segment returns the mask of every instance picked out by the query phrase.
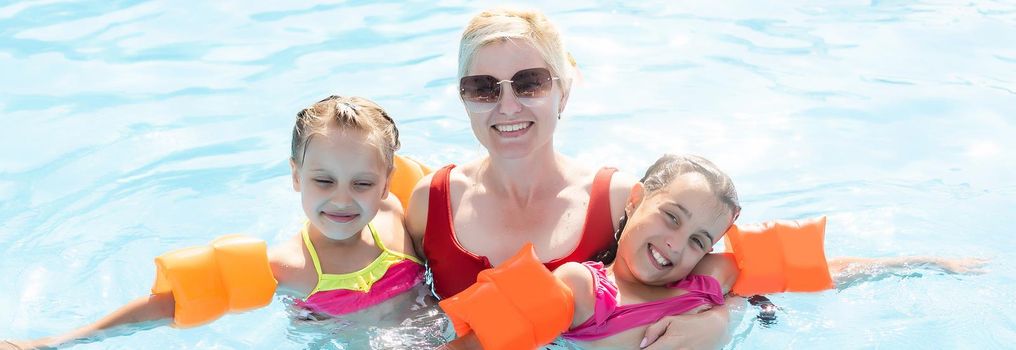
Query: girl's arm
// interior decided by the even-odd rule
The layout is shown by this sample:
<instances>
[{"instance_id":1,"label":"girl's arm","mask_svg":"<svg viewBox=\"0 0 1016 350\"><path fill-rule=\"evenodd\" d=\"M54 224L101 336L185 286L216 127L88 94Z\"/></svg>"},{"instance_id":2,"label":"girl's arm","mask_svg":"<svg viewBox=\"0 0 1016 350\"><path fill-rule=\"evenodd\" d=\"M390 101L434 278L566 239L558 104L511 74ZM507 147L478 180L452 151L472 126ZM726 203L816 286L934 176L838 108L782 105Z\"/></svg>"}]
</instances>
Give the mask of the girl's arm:
<instances>
[{"instance_id":1,"label":"girl's arm","mask_svg":"<svg viewBox=\"0 0 1016 350\"><path fill-rule=\"evenodd\" d=\"M743 317L745 298L728 294L723 305L717 306L697 314L690 314L665 317L648 327L643 341L640 347L649 350L678 349L720 349L730 341L730 337L739 321Z\"/></svg>"},{"instance_id":2,"label":"girl's arm","mask_svg":"<svg viewBox=\"0 0 1016 350\"><path fill-rule=\"evenodd\" d=\"M591 317L595 309L595 293L593 277L591 271L580 263L573 262L569 262L560 266L553 271L554 276L561 280L567 286L572 290L574 301L574 311L571 324L569 328L573 328L581 324Z\"/></svg>"},{"instance_id":3,"label":"girl's arm","mask_svg":"<svg viewBox=\"0 0 1016 350\"><path fill-rule=\"evenodd\" d=\"M732 254L722 253L711 254L713 253L704 256L691 272L693 274L712 276L720 283L723 295L729 293L738 276L738 270L735 259Z\"/></svg>"},{"instance_id":4,"label":"girl's arm","mask_svg":"<svg viewBox=\"0 0 1016 350\"><path fill-rule=\"evenodd\" d=\"M413 245L418 257L425 261L426 257L423 250L423 239L427 223L428 216L429 202L430 186L433 175L432 173L425 176L418 181L412 193L406 214L405 213L406 228L413 241Z\"/></svg>"},{"instance_id":5,"label":"girl's arm","mask_svg":"<svg viewBox=\"0 0 1016 350\"><path fill-rule=\"evenodd\" d=\"M60 335L29 341L14 341L13 344L23 349L33 349L45 347L55 347L72 342L85 340L91 338L102 338L116 334L117 328L127 325L132 325L144 322L169 320L173 317L175 304L172 294L154 294L131 301L98 321L88 325ZM169 322L162 322L153 326L161 326Z\"/></svg>"},{"instance_id":6,"label":"girl's arm","mask_svg":"<svg viewBox=\"0 0 1016 350\"><path fill-rule=\"evenodd\" d=\"M730 296L726 300L724 305L704 308L698 314L690 314L670 316L665 317L648 327L640 347L652 349L690 348L720 348L729 341L732 329L730 304L743 304L744 298ZM737 278L738 272L734 258L729 254L707 254L693 269L692 274L708 275L714 277L720 283L723 294L729 293Z\"/></svg>"},{"instance_id":7,"label":"girl's arm","mask_svg":"<svg viewBox=\"0 0 1016 350\"><path fill-rule=\"evenodd\" d=\"M878 280L902 273L910 272L914 269L932 269L951 274L980 274L985 272L983 268L989 260L980 258L952 259L937 257L916 256L912 257L868 258L850 257L834 258L829 261L829 269L837 288L843 289L859 282Z\"/></svg>"},{"instance_id":8,"label":"girl's arm","mask_svg":"<svg viewBox=\"0 0 1016 350\"><path fill-rule=\"evenodd\" d=\"M131 334L138 330L137 326L141 326L146 329L167 325L174 316L175 306L175 301L171 293L162 293L136 299L128 303L101 319L91 324L60 335L28 341L12 341L11 343L23 349L34 349L46 347L57 347L74 342L97 341L107 337ZM284 262L291 254L287 248L287 243L281 246L269 249L268 256L271 269L280 286L285 287L293 284L289 277L293 268ZM136 326L133 328L127 328L123 326ZM151 321L151 324L140 325Z\"/></svg>"},{"instance_id":9,"label":"girl's arm","mask_svg":"<svg viewBox=\"0 0 1016 350\"><path fill-rule=\"evenodd\" d=\"M441 346L436 349L438 350L483 350L482 345L476 337L474 333L470 333L462 337L457 338L452 341Z\"/></svg>"}]
</instances>

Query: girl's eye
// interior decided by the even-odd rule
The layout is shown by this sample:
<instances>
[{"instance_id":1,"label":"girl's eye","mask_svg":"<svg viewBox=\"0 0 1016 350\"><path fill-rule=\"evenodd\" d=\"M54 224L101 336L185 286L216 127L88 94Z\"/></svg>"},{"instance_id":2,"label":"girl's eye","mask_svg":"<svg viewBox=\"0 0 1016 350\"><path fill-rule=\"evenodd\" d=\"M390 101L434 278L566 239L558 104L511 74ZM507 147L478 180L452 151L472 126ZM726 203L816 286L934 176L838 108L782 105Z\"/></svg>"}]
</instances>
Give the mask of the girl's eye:
<instances>
[{"instance_id":1,"label":"girl's eye","mask_svg":"<svg viewBox=\"0 0 1016 350\"><path fill-rule=\"evenodd\" d=\"M358 182L354 183L354 186L362 188L368 188L373 186L373 183L367 182Z\"/></svg>"},{"instance_id":2,"label":"girl's eye","mask_svg":"<svg viewBox=\"0 0 1016 350\"><path fill-rule=\"evenodd\" d=\"M665 212L665 213L668 218L674 225L679 226L680 226L680 219L676 216L668 212Z\"/></svg>"},{"instance_id":3,"label":"girl's eye","mask_svg":"<svg viewBox=\"0 0 1016 350\"><path fill-rule=\"evenodd\" d=\"M313 181L317 183L326 185L328 184L332 184L333 182L332 180L328 179L314 179Z\"/></svg>"},{"instance_id":4,"label":"girl's eye","mask_svg":"<svg viewBox=\"0 0 1016 350\"><path fill-rule=\"evenodd\" d=\"M699 248L704 250L704 244L701 239L700 239L697 237L692 237L691 239Z\"/></svg>"}]
</instances>

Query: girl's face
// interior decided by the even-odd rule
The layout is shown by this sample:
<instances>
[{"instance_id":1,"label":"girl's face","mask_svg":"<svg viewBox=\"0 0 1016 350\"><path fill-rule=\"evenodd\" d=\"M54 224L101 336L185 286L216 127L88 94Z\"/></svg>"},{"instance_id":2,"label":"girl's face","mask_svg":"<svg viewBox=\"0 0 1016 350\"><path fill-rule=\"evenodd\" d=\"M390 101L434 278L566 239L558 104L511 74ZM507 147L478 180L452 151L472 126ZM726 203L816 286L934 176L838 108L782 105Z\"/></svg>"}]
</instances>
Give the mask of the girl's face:
<instances>
[{"instance_id":1,"label":"girl's face","mask_svg":"<svg viewBox=\"0 0 1016 350\"><path fill-rule=\"evenodd\" d=\"M345 240L358 235L362 230L375 216L388 193L388 173L377 148L370 144L363 133L355 131L341 131L330 125L327 135L314 135L307 144L303 164L299 167L291 161L294 189L300 192L304 211L311 225L327 237L334 240Z\"/></svg>"},{"instance_id":2,"label":"girl's face","mask_svg":"<svg viewBox=\"0 0 1016 350\"><path fill-rule=\"evenodd\" d=\"M470 118L472 128L478 140L492 156L511 158L519 158L530 154L535 149L550 146L559 116L567 100L567 94L562 92L561 83L557 80L550 82L553 86L547 95L522 104L509 84L502 82L500 100L491 110L484 112L477 112L467 104L466 110ZM534 68L550 69L537 50L527 43L519 41L507 41L484 46L477 51L465 76L489 75L500 81L513 79L519 71Z\"/></svg>"},{"instance_id":3,"label":"girl's face","mask_svg":"<svg viewBox=\"0 0 1016 350\"><path fill-rule=\"evenodd\" d=\"M687 173L678 176L666 187L646 196L641 183L636 185L629 200L629 206L634 208L629 214L629 219L618 243L617 262L641 283L649 285L664 285L684 279L730 226L733 214L726 208L712 191L706 179L698 173Z\"/></svg>"}]
</instances>

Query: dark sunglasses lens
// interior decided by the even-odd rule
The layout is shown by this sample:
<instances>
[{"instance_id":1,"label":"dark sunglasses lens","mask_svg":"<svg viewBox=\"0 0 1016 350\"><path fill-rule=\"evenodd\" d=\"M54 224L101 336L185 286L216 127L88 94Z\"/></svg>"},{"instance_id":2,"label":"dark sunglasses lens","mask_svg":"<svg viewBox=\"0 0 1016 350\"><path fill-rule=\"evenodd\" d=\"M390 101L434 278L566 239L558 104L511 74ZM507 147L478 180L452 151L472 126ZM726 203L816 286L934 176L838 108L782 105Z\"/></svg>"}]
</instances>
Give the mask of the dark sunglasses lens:
<instances>
[{"instance_id":1,"label":"dark sunglasses lens","mask_svg":"<svg viewBox=\"0 0 1016 350\"><path fill-rule=\"evenodd\" d=\"M500 94L500 86L494 77L487 75L479 75L475 76L467 76L460 79L460 94L465 101L484 103L496 103Z\"/></svg>"},{"instance_id":2,"label":"dark sunglasses lens","mask_svg":"<svg viewBox=\"0 0 1016 350\"><path fill-rule=\"evenodd\" d=\"M517 72L512 78L512 87L517 97L524 98L522 97L534 98L546 96L552 88L553 84L553 80L550 72L545 68L533 68Z\"/></svg>"}]
</instances>

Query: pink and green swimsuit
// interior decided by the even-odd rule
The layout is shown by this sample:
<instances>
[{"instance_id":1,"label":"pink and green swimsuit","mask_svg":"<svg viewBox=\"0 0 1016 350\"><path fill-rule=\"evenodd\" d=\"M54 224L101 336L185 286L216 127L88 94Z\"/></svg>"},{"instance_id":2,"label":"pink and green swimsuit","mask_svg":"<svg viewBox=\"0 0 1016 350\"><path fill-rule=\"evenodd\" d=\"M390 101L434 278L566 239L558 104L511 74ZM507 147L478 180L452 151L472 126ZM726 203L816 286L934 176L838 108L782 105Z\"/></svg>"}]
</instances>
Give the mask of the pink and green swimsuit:
<instances>
[{"instance_id":1,"label":"pink and green swimsuit","mask_svg":"<svg viewBox=\"0 0 1016 350\"><path fill-rule=\"evenodd\" d=\"M682 314L705 304L722 305L724 300L719 282L711 276L699 275L691 275L667 286L685 291L687 293L665 299L643 303L618 306L618 287L606 277L606 269L601 262L582 262L583 266L589 269L594 278L595 304L593 315L583 323L562 334L563 338L580 341L592 341L608 337L631 328L653 323L666 316Z\"/></svg>"}]
</instances>

